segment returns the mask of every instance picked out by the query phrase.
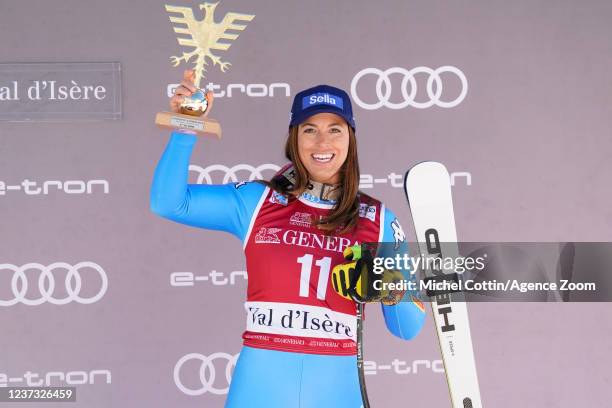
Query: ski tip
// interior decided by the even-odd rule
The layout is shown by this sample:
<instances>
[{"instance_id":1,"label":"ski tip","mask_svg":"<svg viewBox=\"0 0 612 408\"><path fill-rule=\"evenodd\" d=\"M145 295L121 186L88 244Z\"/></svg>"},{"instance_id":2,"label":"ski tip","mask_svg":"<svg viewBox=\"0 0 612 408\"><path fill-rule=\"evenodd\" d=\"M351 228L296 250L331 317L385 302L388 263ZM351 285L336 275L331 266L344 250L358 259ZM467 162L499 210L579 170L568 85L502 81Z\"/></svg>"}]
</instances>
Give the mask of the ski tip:
<instances>
[{"instance_id":1,"label":"ski tip","mask_svg":"<svg viewBox=\"0 0 612 408\"><path fill-rule=\"evenodd\" d=\"M447 172L445 165L439 162L433 161L425 161L418 163L411 168L408 172L432 171L439 172Z\"/></svg>"},{"instance_id":2,"label":"ski tip","mask_svg":"<svg viewBox=\"0 0 612 408\"><path fill-rule=\"evenodd\" d=\"M408 184L410 184L411 180L423 177L429 178L434 177L441 177L451 179L447 169L443 163L432 161L425 161L417 164L410 168L406 173L404 179L404 187L406 188Z\"/></svg>"}]
</instances>

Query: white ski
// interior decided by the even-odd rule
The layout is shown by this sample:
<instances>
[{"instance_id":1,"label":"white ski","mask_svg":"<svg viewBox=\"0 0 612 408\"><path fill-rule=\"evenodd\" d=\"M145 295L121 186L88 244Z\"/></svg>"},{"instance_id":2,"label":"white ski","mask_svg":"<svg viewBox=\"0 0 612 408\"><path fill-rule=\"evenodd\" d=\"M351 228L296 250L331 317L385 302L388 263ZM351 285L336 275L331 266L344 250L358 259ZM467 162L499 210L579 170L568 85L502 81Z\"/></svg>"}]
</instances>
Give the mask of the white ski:
<instances>
[{"instance_id":1,"label":"white ski","mask_svg":"<svg viewBox=\"0 0 612 408\"><path fill-rule=\"evenodd\" d=\"M454 216L449 173L443 164L435 162L424 162L416 165L406 173L404 186L415 228L420 251L423 257L458 257L457 237ZM431 304L442 355L453 408L482 408L481 400L470 332L467 307L463 292L439 294L431 298ZM432 277L437 275L452 274L452 270L433 271L428 270L425 277Z\"/></svg>"}]
</instances>

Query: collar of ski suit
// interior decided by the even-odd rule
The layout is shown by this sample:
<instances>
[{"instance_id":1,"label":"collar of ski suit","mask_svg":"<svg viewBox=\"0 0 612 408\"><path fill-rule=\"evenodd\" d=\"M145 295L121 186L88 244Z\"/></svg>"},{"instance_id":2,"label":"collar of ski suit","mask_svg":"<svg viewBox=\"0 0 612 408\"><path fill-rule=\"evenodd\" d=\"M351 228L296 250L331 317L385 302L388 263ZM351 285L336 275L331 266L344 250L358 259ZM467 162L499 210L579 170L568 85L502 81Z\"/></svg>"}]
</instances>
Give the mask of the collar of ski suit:
<instances>
[{"instance_id":1,"label":"collar of ski suit","mask_svg":"<svg viewBox=\"0 0 612 408\"><path fill-rule=\"evenodd\" d=\"M306 188L300 197L312 202L321 202L329 204L334 204L337 202L341 189L341 184L332 184L322 183L310 180L307 185ZM295 184L295 171L294 166L290 163L283 168L280 173L287 181L293 185Z\"/></svg>"}]
</instances>

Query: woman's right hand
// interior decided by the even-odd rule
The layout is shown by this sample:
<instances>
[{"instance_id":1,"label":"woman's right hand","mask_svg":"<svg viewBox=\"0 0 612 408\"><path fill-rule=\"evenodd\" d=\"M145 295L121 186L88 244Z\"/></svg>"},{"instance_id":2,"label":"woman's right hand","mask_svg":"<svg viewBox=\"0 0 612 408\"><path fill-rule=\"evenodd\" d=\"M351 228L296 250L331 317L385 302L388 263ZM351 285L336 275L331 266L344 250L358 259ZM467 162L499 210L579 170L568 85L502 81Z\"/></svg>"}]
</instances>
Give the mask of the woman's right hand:
<instances>
[{"instance_id":1,"label":"woman's right hand","mask_svg":"<svg viewBox=\"0 0 612 408\"><path fill-rule=\"evenodd\" d=\"M180 84L175 91L175 95L171 97L169 102L171 111L176 113L180 112L180 105L183 103L185 96L190 96L196 91L196 87L194 86L195 74L194 69L188 69L184 71L183 79Z\"/></svg>"}]
</instances>

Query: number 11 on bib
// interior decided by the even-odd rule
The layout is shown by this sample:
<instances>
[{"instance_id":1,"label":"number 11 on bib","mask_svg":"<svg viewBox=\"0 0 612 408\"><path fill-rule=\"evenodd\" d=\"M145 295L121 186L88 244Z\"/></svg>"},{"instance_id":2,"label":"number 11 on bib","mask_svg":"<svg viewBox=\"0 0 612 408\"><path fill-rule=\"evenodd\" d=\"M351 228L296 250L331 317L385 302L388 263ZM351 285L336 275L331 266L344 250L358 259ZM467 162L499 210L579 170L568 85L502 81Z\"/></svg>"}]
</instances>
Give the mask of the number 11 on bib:
<instances>
[{"instance_id":1,"label":"number 11 on bib","mask_svg":"<svg viewBox=\"0 0 612 408\"><path fill-rule=\"evenodd\" d=\"M416 165L407 172L404 182L404 188L412 216L420 252L423 258L455 258L459 256L449 173L443 164L435 162L424 162ZM431 297L432 314L434 318L453 408L482 408L469 324L467 306L463 292L438 292ZM452 271L425 267L425 280L458 280L462 277Z\"/></svg>"}]
</instances>

